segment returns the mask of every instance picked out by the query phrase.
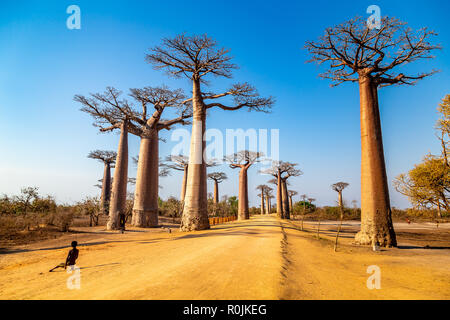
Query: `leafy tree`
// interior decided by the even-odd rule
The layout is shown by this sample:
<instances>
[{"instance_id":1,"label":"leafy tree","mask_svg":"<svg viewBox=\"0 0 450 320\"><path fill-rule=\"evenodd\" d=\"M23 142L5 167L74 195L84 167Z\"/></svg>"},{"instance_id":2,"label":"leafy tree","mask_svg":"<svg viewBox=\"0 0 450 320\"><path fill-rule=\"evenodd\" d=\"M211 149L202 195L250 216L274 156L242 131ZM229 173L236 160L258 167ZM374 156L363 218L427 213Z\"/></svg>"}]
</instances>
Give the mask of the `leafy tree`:
<instances>
[{"instance_id":1,"label":"leafy tree","mask_svg":"<svg viewBox=\"0 0 450 320\"><path fill-rule=\"evenodd\" d=\"M441 208L444 208L447 212L449 209L450 176L450 169L440 157L436 157L428 154L424 159L423 162L417 165L406 174L400 174L394 181L394 186L397 191L406 196L407 196L414 206L426 208L426 207L433 206L438 208L438 214L441 218Z\"/></svg>"}]
</instances>

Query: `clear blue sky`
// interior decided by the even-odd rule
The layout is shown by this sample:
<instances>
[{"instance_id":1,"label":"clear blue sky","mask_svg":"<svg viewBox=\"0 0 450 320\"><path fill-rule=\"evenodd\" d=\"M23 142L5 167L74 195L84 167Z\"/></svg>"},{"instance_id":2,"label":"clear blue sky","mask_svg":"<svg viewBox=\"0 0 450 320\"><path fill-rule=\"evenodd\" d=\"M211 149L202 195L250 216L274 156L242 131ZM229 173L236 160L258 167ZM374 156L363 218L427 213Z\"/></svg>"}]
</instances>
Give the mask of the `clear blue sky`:
<instances>
[{"instance_id":1,"label":"clear blue sky","mask_svg":"<svg viewBox=\"0 0 450 320\"><path fill-rule=\"evenodd\" d=\"M17 194L23 186L39 186L41 193L55 196L60 203L77 201L88 195L97 195L99 190L93 186L103 173L101 164L85 157L89 151L96 149L116 150L118 138L116 134L98 134L89 116L79 111L80 106L73 101L73 95L101 91L109 84L125 91L131 87L165 84L188 91L191 85L185 80L170 79L162 73L154 70L143 60L147 49L159 43L162 37L171 37L183 32L194 34L207 33L230 50L240 68L231 81L219 81L219 88L232 81L247 81L256 86L263 95L274 95L278 101L270 115L244 112L211 112L207 122L208 128L255 128L280 129L280 159L299 163L304 175L291 181L291 188L314 197L320 205L334 205L336 196L329 186L336 181L347 181L351 185L343 194L348 203L360 199L360 137L358 88L356 84L347 84L331 89L329 81L318 78L319 67L304 62L309 58L303 47L305 40L314 40L328 27L345 21L357 15L367 17L366 8L372 4L380 5L382 15L394 16L409 23L415 29L426 25L439 33L438 41L444 48L434 60L416 63L417 68L424 71L435 68L442 72L413 86L393 87L380 90L380 107L389 182L397 175L409 169L428 152L439 153L439 147L433 128L437 117L436 106L449 91L450 58L447 49L450 39L448 23L449 1L251 1L69 1L0 1L0 193ZM66 25L66 8L73 3L81 7L82 30L67 30ZM159 194L164 198L179 194L181 175L176 173L160 182L163 188ZM221 185L221 194L236 195L238 172L224 166L216 169L225 171L230 178ZM251 205L258 205L255 186L267 181L267 177L258 175L254 167L249 176ZM390 183L392 206L408 207L408 200L397 194ZM139 139L130 136L130 156L138 153ZM161 155L168 155L175 142L161 144ZM130 176L135 176L136 168L130 163Z\"/></svg>"}]
</instances>

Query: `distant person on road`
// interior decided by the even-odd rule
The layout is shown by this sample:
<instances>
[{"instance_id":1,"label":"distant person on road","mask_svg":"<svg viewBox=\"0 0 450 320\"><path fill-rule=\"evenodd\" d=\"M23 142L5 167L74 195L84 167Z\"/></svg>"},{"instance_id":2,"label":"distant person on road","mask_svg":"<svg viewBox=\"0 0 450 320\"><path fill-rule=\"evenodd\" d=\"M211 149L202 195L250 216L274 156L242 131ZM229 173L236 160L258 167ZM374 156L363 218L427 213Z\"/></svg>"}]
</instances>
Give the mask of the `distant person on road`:
<instances>
[{"instance_id":1,"label":"distant person on road","mask_svg":"<svg viewBox=\"0 0 450 320\"><path fill-rule=\"evenodd\" d=\"M62 263L58 265L49 271L50 272L58 268L62 268L66 269L68 265L69 266L72 267L76 264L76 260L78 257L79 251L76 247L77 245L77 241L72 241L71 245L72 247L67 256L66 261L65 263Z\"/></svg>"},{"instance_id":2,"label":"distant person on road","mask_svg":"<svg viewBox=\"0 0 450 320\"><path fill-rule=\"evenodd\" d=\"M122 234L125 230L126 219L125 214L121 213L119 215L119 224L121 232Z\"/></svg>"}]
</instances>

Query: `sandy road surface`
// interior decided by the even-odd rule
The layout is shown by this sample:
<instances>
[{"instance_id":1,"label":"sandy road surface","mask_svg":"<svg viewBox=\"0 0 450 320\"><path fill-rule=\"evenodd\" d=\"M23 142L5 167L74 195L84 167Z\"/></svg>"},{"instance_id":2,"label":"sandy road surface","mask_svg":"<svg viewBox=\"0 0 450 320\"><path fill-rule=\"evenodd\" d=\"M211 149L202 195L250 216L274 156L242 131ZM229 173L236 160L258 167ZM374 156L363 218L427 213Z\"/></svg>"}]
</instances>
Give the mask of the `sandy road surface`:
<instances>
[{"instance_id":1,"label":"sandy road surface","mask_svg":"<svg viewBox=\"0 0 450 320\"><path fill-rule=\"evenodd\" d=\"M214 226L211 230L189 233L174 232L170 234L160 229L144 230L132 230L124 234L104 232L100 226L95 233L77 235L80 247L81 290L68 290L65 282L70 275L63 271L48 273L49 269L63 260L68 250L66 246L74 236L43 242L14 249L0 256L0 299L414 299L421 298L450 299L450 250L402 249L390 249L374 253L368 248L362 248L351 245L351 237L343 237L338 252L334 253L331 238L324 233L321 240L316 240L312 224L308 233L299 231L298 222L282 221L273 216L257 216L246 222L235 222ZM382 273L381 290L369 290L366 286L367 275L366 270L368 265L379 265Z\"/></svg>"},{"instance_id":2,"label":"sandy road surface","mask_svg":"<svg viewBox=\"0 0 450 320\"><path fill-rule=\"evenodd\" d=\"M80 246L80 257L77 263L81 268L81 290L69 290L66 286L66 279L70 276L62 270L50 273L47 271L53 266L64 260L68 248L60 248L5 254L0 256L0 298L5 299L278 299L280 264L281 266L280 243L282 235L276 218L253 218L245 223L235 222L214 226L212 230L190 233L175 232L170 234L159 229L146 232L128 232L123 235L99 234L100 239L95 239Z\"/></svg>"}]
</instances>

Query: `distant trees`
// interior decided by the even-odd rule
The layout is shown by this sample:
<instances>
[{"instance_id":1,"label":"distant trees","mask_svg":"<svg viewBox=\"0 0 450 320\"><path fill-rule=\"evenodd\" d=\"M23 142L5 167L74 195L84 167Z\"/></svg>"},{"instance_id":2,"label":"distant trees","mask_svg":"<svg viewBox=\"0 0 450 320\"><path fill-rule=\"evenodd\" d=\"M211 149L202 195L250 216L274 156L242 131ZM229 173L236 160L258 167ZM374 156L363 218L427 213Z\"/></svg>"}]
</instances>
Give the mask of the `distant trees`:
<instances>
[{"instance_id":1,"label":"distant trees","mask_svg":"<svg viewBox=\"0 0 450 320\"><path fill-rule=\"evenodd\" d=\"M290 219L289 199L287 187L287 180L291 177L295 177L299 176L303 174L301 170L295 167L299 164L294 163L279 161L274 161L271 168L261 171L261 173L269 174L275 177L276 181L272 181L277 185L277 215L281 218L286 219Z\"/></svg>"},{"instance_id":2,"label":"distant trees","mask_svg":"<svg viewBox=\"0 0 450 320\"><path fill-rule=\"evenodd\" d=\"M382 246L397 246L392 220L384 157L378 99L378 88L386 86L407 84L411 85L420 80L435 73L435 71L413 75L407 75L395 70L404 65L417 60L432 58L431 52L441 47L428 42L430 38L437 34L425 28L415 32L404 23L396 19L384 17L381 21L381 27L377 29L368 27L365 19L356 18L339 25L326 29L325 34L316 42L308 41L305 46L312 56L311 61L320 64L328 64L329 69L320 76L332 80L334 87L344 82L358 82L360 91L361 123L361 160L361 230L355 237L356 242L362 244L371 244L376 241Z\"/></svg>"},{"instance_id":3,"label":"distant trees","mask_svg":"<svg viewBox=\"0 0 450 320\"><path fill-rule=\"evenodd\" d=\"M43 198L39 193L39 187L22 187L19 195L14 196L2 195L0 198L0 215L25 215L29 213L46 213L55 212L57 207L56 203L53 197L49 196Z\"/></svg>"},{"instance_id":4,"label":"distant trees","mask_svg":"<svg viewBox=\"0 0 450 320\"><path fill-rule=\"evenodd\" d=\"M231 168L240 168L239 177L239 194L238 198L239 202L238 219L241 220L249 219L248 189L248 178L247 173L249 168L256 162L260 161L263 156L262 153L245 150L243 150L228 156L224 159L231 164L229 164Z\"/></svg>"},{"instance_id":5,"label":"distant trees","mask_svg":"<svg viewBox=\"0 0 450 320\"><path fill-rule=\"evenodd\" d=\"M189 100L193 106L193 120L190 153L190 158L184 207L181 227L182 231L209 229L209 223L207 209L207 182L206 165L202 155L206 145L203 139L206 126L206 118L207 110L211 110L215 107L231 111L246 108L250 110L267 112L274 102L272 98L261 98L255 88L246 83L232 85L226 92L216 93L208 92L203 89L207 76L212 75L219 77L230 78L236 66L230 62L232 58L228 55L228 50L218 47L216 41L206 35L196 35L192 36L180 35L173 38L165 38L160 46L153 47L147 57L147 61L153 65L155 69L165 69L169 75L176 77L186 77L193 85L192 96ZM234 104L229 106L217 101L226 96L234 98Z\"/></svg>"},{"instance_id":6,"label":"distant trees","mask_svg":"<svg viewBox=\"0 0 450 320\"><path fill-rule=\"evenodd\" d=\"M94 150L88 154L88 158L94 159L98 160L104 164L104 170L101 189L101 196L100 205L101 213L107 215L109 212L109 205L111 193L111 168L114 164L116 160L117 153L113 151Z\"/></svg>"},{"instance_id":7,"label":"distant trees","mask_svg":"<svg viewBox=\"0 0 450 320\"><path fill-rule=\"evenodd\" d=\"M395 178L393 183L396 190L402 194L408 197L412 204L419 208L436 207L438 210L438 217L442 216L442 209L450 212L450 168L448 160L448 149L450 133L450 95L447 95L443 100L438 109L441 116L436 124L437 136L441 143L442 148L441 155L437 156L429 154L424 157L423 161L405 174L401 174Z\"/></svg>"},{"instance_id":8,"label":"distant trees","mask_svg":"<svg viewBox=\"0 0 450 320\"><path fill-rule=\"evenodd\" d=\"M261 208L260 206L261 211L261 215L265 214L266 209L265 206L265 201L268 202L269 202L268 196L270 195L268 194L272 189L266 185L262 184L264 185L258 185L255 189L260 191L260 194L257 195L261 198ZM269 214L269 210L268 208L266 213ZM269 207L269 204L268 205Z\"/></svg>"}]
</instances>

